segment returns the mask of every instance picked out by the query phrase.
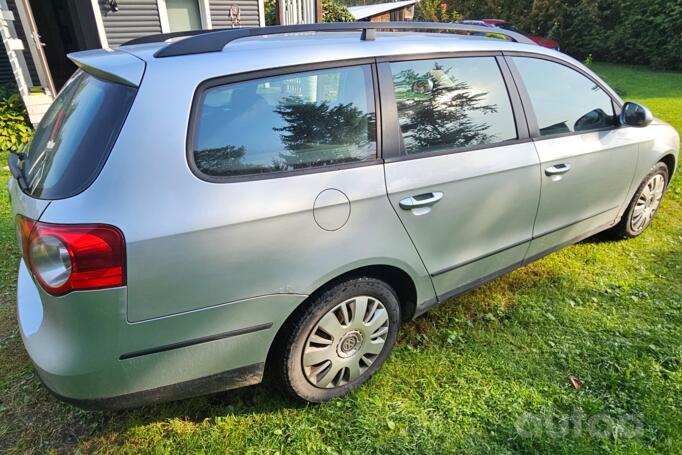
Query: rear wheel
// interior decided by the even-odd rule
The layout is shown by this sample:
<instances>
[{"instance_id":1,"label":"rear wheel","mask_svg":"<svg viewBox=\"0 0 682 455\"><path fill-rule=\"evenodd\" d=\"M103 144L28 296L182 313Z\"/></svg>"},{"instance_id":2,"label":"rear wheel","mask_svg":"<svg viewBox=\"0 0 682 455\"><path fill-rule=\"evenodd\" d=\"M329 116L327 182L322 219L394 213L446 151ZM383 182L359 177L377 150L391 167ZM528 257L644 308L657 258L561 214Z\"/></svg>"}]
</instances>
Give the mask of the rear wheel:
<instances>
[{"instance_id":1,"label":"rear wheel","mask_svg":"<svg viewBox=\"0 0 682 455\"><path fill-rule=\"evenodd\" d=\"M665 191L667 187L669 175L667 166L663 163L657 163L643 180L630 203L620 222L614 229L617 234L626 238L631 238L640 235L649 225L659 207Z\"/></svg>"},{"instance_id":2,"label":"rear wheel","mask_svg":"<svg viewBox=\"0 0 682 455\"><path fill-rule=\"evenodd\" d=\"M373 278L356 278L336 285L309 301L299 315L286 339L280 371L281 380L287 391L297 398L311 402L323 402L342 395L367 381L386 360L395 342L400 323L400 309L396 293L388 284Z\"/></svg>"}]
</instances>

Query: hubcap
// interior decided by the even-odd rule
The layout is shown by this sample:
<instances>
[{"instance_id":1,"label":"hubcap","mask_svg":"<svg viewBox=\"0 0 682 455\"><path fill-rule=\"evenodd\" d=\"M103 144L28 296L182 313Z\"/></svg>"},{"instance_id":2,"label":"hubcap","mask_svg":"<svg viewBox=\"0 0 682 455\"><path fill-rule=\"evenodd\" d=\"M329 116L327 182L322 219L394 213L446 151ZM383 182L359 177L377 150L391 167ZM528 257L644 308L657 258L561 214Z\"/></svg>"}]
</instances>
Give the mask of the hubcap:
<instances>
[{"instance_id":1,"label":"hubcap","mask_svg":"<svg viewBox=\"0 0 682 455\"><path fill-rule=\"evenodd\" d=\"M309 382L315 386L322 388L332 388L342 386L356 379L371 366L384 347L388 333L389 323L388 314L384 305L378 299L367 296L358 296L343 302L332 309L322 317L307 338L302 357L303 371Z\"/></svg>"},{"instance_id":2,"label":"hubcap","mask_svg":"<svg viewBox=\"0 0 682 455\"><path fill-rule=\"evenodd\" d=\"M643 230L651 221L660 204L665 187L665 181L662 175L656 174L647 182L636 203L630 221L630 226L632 230L637 231Z\"/></svg>"},{"instance_id":3,"label":"hubcap","mask_svg":"<svg viewBox=\"0 0 682 455\"><path fill-rule=\"evenodd\" d=\"M357 331L352 331L344 335L341 340L338 344L337 351L338 356L342 358L347 358L352 356L359 351L361 347L363 342L363 338L361 333Z\"/></svg>"}]
</instances>

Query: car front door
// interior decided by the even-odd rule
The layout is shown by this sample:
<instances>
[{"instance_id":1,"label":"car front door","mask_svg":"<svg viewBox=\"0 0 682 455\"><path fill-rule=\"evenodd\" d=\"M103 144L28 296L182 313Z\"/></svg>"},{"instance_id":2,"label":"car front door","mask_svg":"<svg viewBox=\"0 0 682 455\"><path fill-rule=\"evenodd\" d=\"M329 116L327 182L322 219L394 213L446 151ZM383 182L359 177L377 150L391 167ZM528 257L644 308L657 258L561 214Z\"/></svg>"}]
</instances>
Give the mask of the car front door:
<instances>
[{"instance_id":1,"label":"car front door","mask_svg":"<svg viewBox=\"0 0 682 455\"><path fill-rule=\"evenodd\" d=\"M415 245L433 281L439 301L521 264L530 241L540 193L539 161L522 116L518 96L514 89L508 90L503 74L509 74L504 62L493 55L383 62L379 64L382 100L382 116L386 183L389 199Z\"/></svg>"},{"instance_id":2,"label":"car front door","mask_svg":"<svg viewBox=\"0 0 682 455\"><path fill-rule=\"evenodd\" d=\"M612 98L597 81L573 68L558 62L527 56L507 57L524 99L524 108L529 118L529 125L541 163L542 192L531 245L527 258L532 259L615 223L630 187L637 162L638 146L626 129L619 127Z\"/></svg>"}]
</instances>

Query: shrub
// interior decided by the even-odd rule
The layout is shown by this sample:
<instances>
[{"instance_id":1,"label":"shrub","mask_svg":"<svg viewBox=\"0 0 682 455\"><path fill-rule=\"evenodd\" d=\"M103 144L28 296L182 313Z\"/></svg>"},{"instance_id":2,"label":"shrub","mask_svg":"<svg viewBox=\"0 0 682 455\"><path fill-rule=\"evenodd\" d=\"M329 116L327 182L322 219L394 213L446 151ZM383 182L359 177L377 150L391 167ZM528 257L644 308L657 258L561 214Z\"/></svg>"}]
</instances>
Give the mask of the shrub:
<instances>
[{"instance_id":1,"label":"shrub","mask_svg":"<svg viewBox=\"0 0 682 455\"><path fill-rule=\"evenodd\" d=\"M448 11L448 4L440 0L420 0L417 4L415 8L414 20L421 22L451 22L450 15Z\"/></svg>"},{"instance_id":2,"label":"shrub","mask_svg":"<svg viewBox=\"0 0 682 455\"><path fill-rule=\"evenodd\" d=\"M340 3L336 0L323 0L322 6L323 12L323 18L324 22L351 22L355 20L346 6ZM266 25L277 25L277 4L276 0L265 0L264 6L265 14L265 21Z\"/></svg>"},{"instance_id":3,"label":"shrub","mask_svg":"<svg viewBox=\"0 0 682 455\"><path fill-rule=\"evenodd\" d=\"M33 133L32 129L29 125L25 108L20 96L11 86L0 86L0 151L20 151L30 139Z\"/></svg>"},{"instance_id":4,"label":"shrub","mask_svg":"<svg viewBox=\"0 0 682 455\"><path fill-rule=\"evenodd\" d=\"M265 24L268 26L277 24L277 19L276 21L277 16L276 9L277 7L276 0L267 0L264 2Z\"/></svg>"},{"instance_id":5,"label":"shrub","mask_svg":"<svg viewBox=\"0 0 682 455\"><path fill-rule=\"evenodd\" d=\"M336 0L323 0L322 4L323 14L323 18L324 22L351 22L355 21L355 19L350 12L347 7Z\"/></svg>"}]
</instances>

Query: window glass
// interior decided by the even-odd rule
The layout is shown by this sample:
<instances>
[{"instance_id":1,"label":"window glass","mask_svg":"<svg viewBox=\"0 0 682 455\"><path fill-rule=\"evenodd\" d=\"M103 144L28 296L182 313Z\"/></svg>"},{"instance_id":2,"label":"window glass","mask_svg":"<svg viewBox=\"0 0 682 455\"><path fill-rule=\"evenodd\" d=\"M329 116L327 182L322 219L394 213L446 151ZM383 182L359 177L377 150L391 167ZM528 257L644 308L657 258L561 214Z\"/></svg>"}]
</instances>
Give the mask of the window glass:
<instances>
[{"instance_id":1,"label":"window glass","mask_svg":"<svg viewBox=\"0 0 682 455\"><path fill-rule=\"evenodd\" d=\"M167 11L169 27L171 32L175 32L193 30L198 30L202 28L199 4L198 5L198 0L166 0L166 11Z\"/></svg>"},{"instance_id":2,"label":"window glass","mask_svg":"<svg viewBox=\"0 0 682 455\"><path fill-rule=\"evenodd\" d=\"M213 87L204 91L197 114L198 123L193 143L195 163L200 171L211 176L229 176L295 170L321 166L376 159L376 124L371 72L369 66L356 66L283 75Z\"/></svg>"},{"instance_id":3,"label":"window glass","mask_svg":"<svg viewBox=\"0 0 682 455\"><path fill-rule=\"evenodd\" d=\"M508 94L499 68L493 57L474 57L431 60L421 60L391 63L400 128L406 153L411 154L496 143L517 138L514 118Z\"/></svg>"},{"instance_id":4,"label":"window glass","mask_svg":"<svg viewBox=\"0 0 682 455\"><path fill-rule=\"evenodd\" d=\"M528 91L538 123L541 136L593 130L614 126L616 122L611 99L602 89L591 80L569 67L550 61L527 57L513 57L514 62Z\"/></svg>"},{"instance_id":5,"label":"window glass","mask_svg":"<svg viewBox=\"0 0 682 455\"><path fill-rule=\"evenodd\" d=\"M133 87L103 80L82 71L77 71L65 85L40 122L27 149L27 157L23 165L30 195L44 199L59 199L73 196L86 188L93 180L108 157L137 92Z\"/></svg>"}]
</instances>

